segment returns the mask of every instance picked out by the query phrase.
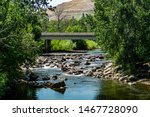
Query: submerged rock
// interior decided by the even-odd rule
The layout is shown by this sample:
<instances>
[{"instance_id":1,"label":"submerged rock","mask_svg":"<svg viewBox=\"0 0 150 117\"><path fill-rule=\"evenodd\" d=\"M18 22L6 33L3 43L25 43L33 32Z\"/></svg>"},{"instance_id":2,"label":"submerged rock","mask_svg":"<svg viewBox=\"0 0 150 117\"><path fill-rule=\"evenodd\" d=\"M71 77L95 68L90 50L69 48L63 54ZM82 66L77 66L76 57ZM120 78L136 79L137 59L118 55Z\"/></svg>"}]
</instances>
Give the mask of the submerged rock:
<instances>
[{"instance_id":1,"label":"submerged rock","mask_svg":"<svg viewBox=\"0 0 150 117\"><path fill-rule=\"evenodd\" d=\"M62 81L60 82L51 84L51 88L55 88L53 89L65 87L66 85L64 81Z\"/></svg>"},{"instance_id":2,"label":"submerged rock","mask_svg":"<svg viewBox=\"0 0 150 117\"><path fill-rule=\"evenodd\" d=\"M50 78L49 77L46 77L42 78L42 80L50 80Z\"/></svg>"},{"instance_id":3,"label":"submerged rock","mask_svg":"<svg viewBox=\"0 0 150 117\"><path fill-rule=\"evenodd\" d=\"M53 81L54 80L57 80L59 78L57 77L59 76L56 75L52 76Z\"/></svg>"}]
</instances>

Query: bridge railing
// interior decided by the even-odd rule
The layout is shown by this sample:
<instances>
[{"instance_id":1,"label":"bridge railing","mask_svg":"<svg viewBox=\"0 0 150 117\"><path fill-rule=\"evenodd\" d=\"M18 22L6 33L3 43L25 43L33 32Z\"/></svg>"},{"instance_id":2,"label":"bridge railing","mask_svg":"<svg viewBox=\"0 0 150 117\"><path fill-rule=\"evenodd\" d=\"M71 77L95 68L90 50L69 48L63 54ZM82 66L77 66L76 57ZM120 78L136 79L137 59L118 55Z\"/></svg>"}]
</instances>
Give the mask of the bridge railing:
<instances>
[{"instance_id":1,"label":"bridge railing","mask_svg":"<svg viewBox=\"0 0 150 117\"><path fill-rule=\"evenodd\" d=\"M50 40L56 40L54 39L61 40L65 39L74 40L85 40L90 39L91 40L95 40L96 38L94 33L43 33L42 32L41 39Z\"/></svg>"}]
</instances>

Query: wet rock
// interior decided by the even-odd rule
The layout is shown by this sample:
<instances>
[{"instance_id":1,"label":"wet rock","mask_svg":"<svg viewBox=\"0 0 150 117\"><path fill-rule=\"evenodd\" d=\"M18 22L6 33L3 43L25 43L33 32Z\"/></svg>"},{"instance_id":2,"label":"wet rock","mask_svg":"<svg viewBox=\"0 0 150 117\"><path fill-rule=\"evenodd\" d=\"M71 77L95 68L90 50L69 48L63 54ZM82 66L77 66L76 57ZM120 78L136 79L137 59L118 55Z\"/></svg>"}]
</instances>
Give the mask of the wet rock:
<instances>
[{"instance_id":1,"label":"wet rock","mask_svg":"<svg viewBox=\"0 0 150 117\"><path fill-rule=\"evenodd\" d=\"M100 59L104 59L104 56L100 55L102 56L97 57Z\"/></svg>"},{"instance_id":2,"label":"wet rock","mask_svg":"<svg viewBox=\"0 0 150 117\"><path fill-rule=\"evenodd\" d=\"M57 83L51 84L51 88L59 88L67 86L66 85L64 81L62 81Z\"/></svg>"},{"instance_id":3,"label":"wet rock","mask_svg":"<svg viewBox=\"0 0 150 117\"><path fill-rule=\"evenodd\" d=\"M44 66L50 66L50 63L45 63Z\"/></svg>"},{"instance_id":4,"label":"wet rock","mask_svg":"<svg viewBox=\"0 0 150 117\"><path fill-rule=\"evenodd\" d=\"M74 66L79 66L81 62L79 61L74 61Z\"/></svg>"},{"instance_id":5,"label":"wet rock","mask_svg":"<svg viewBox=\"0 0 150 117\"><path fill-rule=\"evenodd\" d=\"M127 78L124 77L121 77L117 80L122 81L123 81Z\"/></svg>"},{"instance_id":6,"label":"wet rock","mask_svg":"<svg viewBox=\"0 0 150 117\"><path fill-rule=\"evenodd\" d=\"M108 68L104 70L103 73L104 76L108 75L113 73L112 68Z\"/></svg>"},{"instance_id":7,"label":"wet rock","mask_svg":"<svg viewBox=\"0 0 150 117\"><path fill-rule=\"evenodd\" d=\"M90 65L91 63L87 61L83 64L86 65Z\"/></svg>"},{"instance_id":8,"label":"wet rock","mask_svg":"<svg viewBox=\"0 0 150 117\"><path fill-rule=\"evenodd\" d=\"M66 58L64 57L62 57L61 62L67 61L66 60Z\"/></svg>"},{"instance_id":9,"label":"wet rock","mask_svg":"<svg viewBox=\"0 0 150 117\"><path fill-rule=\"evenodd\" d=\"M58 88L56 88L52 89L60 93L64 94L66 89L66 87L62 87Z\"/></svg>"},{"instance_id":10,"label":"wet rock","mask_svg":"<svg viewBox=\"0 0 150 117\"><path fill-rule=\"evenodd\" d=\"M114 74L113 78L114 76L114 80L115 79L122 81L121 74L119 73L115 73L117 74Z\"/></svg>"},{"instance_id":11,"label":"wet rock","mask_svg":"<svg viewBox=\"0 0 150 117\"><path fill-rule=\"evenodd\" d=\"M48 62L48 58L46 58L43 60L43 64L46 64Z\"/></svg>"},{"instance_id":12,"label":"wet rock","mask_svg":"<svg viewBox=\"0 0 150 117\"><path fill-rule=\"evenodd\" d=\"M135 82L128 82L128 85L135 85L137 83Z\"/></svg>"},{"instance_id":13,"label":"wet rock","mask_svg":"<svg viewBox=\"0 0 150 117\"><path fill-rule=\"evenodd\" d=\"M105 70L112 67L113 63L111 61L109 64L108 62L104 69Z\"/></svg>"},{"instance_id":14,"label":"wet rock","mask_svg":"<svg viewBox=\"0 0 150 117\"><path fill-rule=\"evenodd\" d=\"M132 82L133 81L137 81L137 78L134 76L132 75L128 77L128 80Z\"/></svg>"},{"instance_id":15,"label":"wet rock","mask_svg":"<svg viewBox=\"0 0 150 117\"><path fill-rule=\"evenodd\" d=\"M69 79L66 78L63 80L67 81Z\"/></svg>"},{"instance_id":16,"label":"wet rock","mask_svg":"<svg viewBox=\"0 0 150 117\"><path fill-rule=\"evenodd\" d=\"M52 68L56 65L54 64L50 64L49 67Z\"/></svg>"},{"instance_id":17,"label":"wet rock","mask_svg":"<svg viewBox=\"0 0 150 117\"><path fill-rule=\"evenodd\" d=\"M32 72L32 70L28 68L27 68L25 72L25 75L30 75Z\"/></svg>"},{"instance_id":18,"label":"wet rock","mask_svg":"<svg viewBox=\"0 0 150 117\"><path fill-rule=\"evenodd\" d=\"M29 74L29 79L30 81L34 81L38 79L36 78L40 77L35 73L31 72L30 76Z\"/></svg>"},{"instance_id":19,"label":"wet rock","mask_svg":"<svg viewBox=\"0 0 150 117\"><path fill-rule=\"evenodd\" d=\"M101 77L102 75L102 73L98 72L94 72L93 75L97 77Z\"/></svg>"},{"instance_id":20,"label":"wet rock","mask_svg":"<svg viewBox=\"0 0 150 117\"><path fill-rule=\"evenodd\" d=\"M92 76L93 74L93 72L91 71L86 71L88 72L84 75L88 76Z\"/></svg>"},{"instance_id":21,"label":"wet rock","mask_svg":"<svg viewBox=\"0 0 150 117\"><path fill-rule=\"evenodd\" d=\"M57 77L59 76L56 75L52 76L53 81L54 80L57 80L59 78Z\"/></svg>"},{"instance_id":22,"label":"wet rock","mask_svg":"<svg viewBox=\"0 0 150 117\"><path fill-rule=\"evenodd\" d=\"M50 80L50 78L49 77L46 77L42 78L42 80Z\"/></svg>"}]
</instances>

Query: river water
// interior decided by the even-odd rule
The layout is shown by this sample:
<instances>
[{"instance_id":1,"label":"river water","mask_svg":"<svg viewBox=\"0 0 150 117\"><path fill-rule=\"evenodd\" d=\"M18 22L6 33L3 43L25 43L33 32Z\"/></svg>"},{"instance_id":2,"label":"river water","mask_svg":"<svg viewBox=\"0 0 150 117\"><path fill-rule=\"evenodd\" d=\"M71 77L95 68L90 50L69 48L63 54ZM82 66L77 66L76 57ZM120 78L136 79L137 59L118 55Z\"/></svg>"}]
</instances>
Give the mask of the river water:
<instances>
[{"instance_id":1,"label":"river water","mask_svg":"<svg viewBox=\"0 0 150 117\"><path fill-rule=\"evenodd\" d=\"M36 73L41 77L47 76L50 75L59 75L59 78L65 79L69 79L65 81L67 88L63 91L58 91L48 88L36 88L30 87L26 85L17 85L9 90L6 94L2 99L15 100L114 100L118 99L121 100L125 100L150 99L150 87L143 85L136 85L130 86L117 81L99 79L99 78L90 77L82 75L70 75L62 72L61 69L57 68L38 68L34 69L35 74ZM91 55L96 54L101 54L99 50L94 50L96 51L91 51L87 53Z\"/></svg>"}]
</instances>

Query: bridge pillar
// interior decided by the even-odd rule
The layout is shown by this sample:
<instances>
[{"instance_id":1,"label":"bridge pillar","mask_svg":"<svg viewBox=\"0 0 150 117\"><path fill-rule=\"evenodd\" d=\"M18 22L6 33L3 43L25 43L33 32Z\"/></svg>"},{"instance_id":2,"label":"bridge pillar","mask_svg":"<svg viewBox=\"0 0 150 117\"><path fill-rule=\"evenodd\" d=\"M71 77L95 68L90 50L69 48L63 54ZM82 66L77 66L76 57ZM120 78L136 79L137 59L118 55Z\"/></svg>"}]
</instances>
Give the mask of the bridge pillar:
<instances>
[{"instance_id":1,"label":"bridge pillar","mask_svg":"<svg viewBox=\"0 0 150 117\"><path fill-rule=\"evenodd\" d=\"M51 43L51 40L45 40L45 49L46 53L49 53L51 50L51 45L50 47Z\"/></svg>"}]
</instances>

